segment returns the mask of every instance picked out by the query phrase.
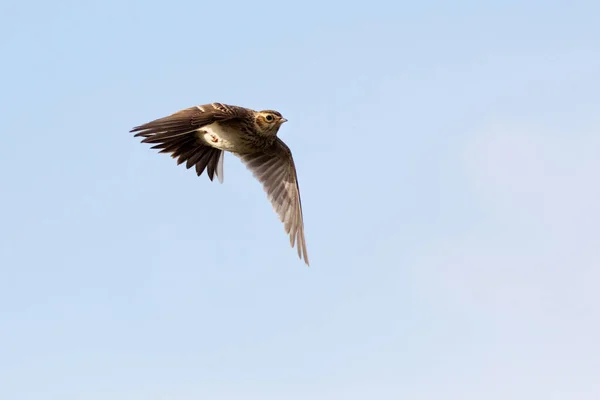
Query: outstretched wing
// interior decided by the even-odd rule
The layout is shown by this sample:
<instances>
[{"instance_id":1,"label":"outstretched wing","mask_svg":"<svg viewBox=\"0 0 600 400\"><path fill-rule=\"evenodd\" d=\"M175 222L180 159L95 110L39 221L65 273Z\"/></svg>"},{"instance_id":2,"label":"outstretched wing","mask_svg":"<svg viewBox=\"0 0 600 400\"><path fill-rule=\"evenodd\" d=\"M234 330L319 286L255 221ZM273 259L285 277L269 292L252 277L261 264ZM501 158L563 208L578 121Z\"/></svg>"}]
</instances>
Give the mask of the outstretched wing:
<instances>
[{"instance_id":1,"label":"outstretched wing","mask_svg":"<svg viewBox=\"0 0 600 400\"><path fill-rule=\"evenodd\" d=\"M248 118L252 114L251 110L242 107L227 105L220 103L212 103L192 107L181 110L169 116L155 120L133 128L130 132L136 132L135 137L145 137L141 142L154 144L153 149L160 149L162 153L170 153L173 158L177 158L177 165L185 162L188 169L195 165L196 172L199 177L205 169L211 181L216 174L221 183L223 179L223 151L206 145L197 140L196 133L199 129L215 122L243 118Z\"/></svg>"},{"instance_id":2,"label":"outstretched wing","mask_svg":"<svg viewBox=\"0 0 600 400\"><path fill-rule=\"evenodd\" d=\"M139 126L134 127L130 132L136 132L135 137L141 136L145 138L142 142L147 143L154 143L159 141L164 138L187 134L211 123L239 118L247 118L251 115L252 111L242 107L227 105L220 103L211 103L187 108L174 113L169 116L155 120Z\"/></svg>"},{"instance_id":3,"label":"outstretched wing","mask_svg":"<svg viewBox=\"0 0 600 400\"><path fill-rule=\"evenodd\" d=\"M261 183L280 220L284 223L285 232L290 235L290 243L293 248L296 243L299 257L304 259L305 263L309 265L304 234L304 227L301 201L295 166L291 151L281 139L277 139L271 147L261 152L249 154L236 154L253 174Z\"/></svg>"}]
</instances>

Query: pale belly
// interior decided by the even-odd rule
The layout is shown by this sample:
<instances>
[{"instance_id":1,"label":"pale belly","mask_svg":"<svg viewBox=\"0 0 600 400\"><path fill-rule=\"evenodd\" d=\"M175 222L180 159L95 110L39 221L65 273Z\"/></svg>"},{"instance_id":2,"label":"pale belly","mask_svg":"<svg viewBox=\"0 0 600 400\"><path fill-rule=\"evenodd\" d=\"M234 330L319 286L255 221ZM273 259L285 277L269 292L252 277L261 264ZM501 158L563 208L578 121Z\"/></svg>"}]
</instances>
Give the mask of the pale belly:
<instances>
[{"instance_id":1,"label":"pale belly","mask_svg":"<svg viewBox=\"0 0 600 400\"><path fill-rule=\"evenodd\" d=\"M199 138L209 145L216 148L227 151L233 151L235 152L244 151L247 147L245 143L240 137L241 134L238 130L223 126L218 123L214 123L203 127L198 131Z\"/></svg>"}]
</instances>

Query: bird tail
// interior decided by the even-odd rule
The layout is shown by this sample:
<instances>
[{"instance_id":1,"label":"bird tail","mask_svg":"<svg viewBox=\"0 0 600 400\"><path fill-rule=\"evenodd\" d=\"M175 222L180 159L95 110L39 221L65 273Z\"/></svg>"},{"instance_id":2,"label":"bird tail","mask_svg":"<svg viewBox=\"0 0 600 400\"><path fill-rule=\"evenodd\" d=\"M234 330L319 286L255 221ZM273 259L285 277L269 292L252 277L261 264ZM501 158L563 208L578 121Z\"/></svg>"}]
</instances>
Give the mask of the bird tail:
<instances>
[{"instance_id":1,"label":"bird tail","mask_svg":"<svg viewBox=\"0 0 600 400\"><path fill-rule=\"evenodd\" d=\"M188 132L166 133L148 134L148 132L139 132L135 136L144 136L142 143L156 144L151 149L160 149L160 153L170 153L172 158L176 158L178 166L184 162L188 170L194 165L198 177L206 170L209 178L212 182L215 175L222 184L224 176L223 168L224 151L207 145L201 142L196 135L196 130Z\"/></svg>"}]
</instances>

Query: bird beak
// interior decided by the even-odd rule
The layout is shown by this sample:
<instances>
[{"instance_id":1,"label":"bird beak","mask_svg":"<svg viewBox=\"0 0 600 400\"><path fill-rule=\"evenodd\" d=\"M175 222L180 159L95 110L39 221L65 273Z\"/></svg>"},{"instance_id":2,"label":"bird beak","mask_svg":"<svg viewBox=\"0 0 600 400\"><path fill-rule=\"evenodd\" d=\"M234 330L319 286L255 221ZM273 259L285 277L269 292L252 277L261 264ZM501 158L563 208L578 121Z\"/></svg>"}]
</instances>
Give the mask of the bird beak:
<instances>
[{"instance_id":1,"label":"bird beak","mask_svg":"<svg viewBox=\"0 0 600 400\"><path fill-rule=\"evenodd\" d=\"M288 121L286 118L281 118L280 121L281 125L282 124Z\"/></svg>"}]
</instances>

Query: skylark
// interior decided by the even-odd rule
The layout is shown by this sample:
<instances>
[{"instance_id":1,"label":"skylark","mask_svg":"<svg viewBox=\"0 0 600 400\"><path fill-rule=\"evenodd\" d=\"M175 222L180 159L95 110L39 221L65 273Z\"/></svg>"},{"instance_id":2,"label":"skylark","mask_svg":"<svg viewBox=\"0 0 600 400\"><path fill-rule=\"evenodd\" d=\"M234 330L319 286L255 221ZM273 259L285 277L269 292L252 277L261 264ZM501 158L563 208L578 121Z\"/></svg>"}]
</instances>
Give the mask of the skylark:
<instances>
[{"instance_id":1,"label":"skylark","mask_svg":"<svg viewBox=\"0 0 600 400\"><path fill-rule=\"evenodd\" d=\"M206 170L210 181L215 176L223 183L223 161L225 150L239 157L262 185L279 218L283 222L285 231L290 237L290 243L293 248L296 243L299 257L309 265L304 234L303 214L295 166L290 148L277 135L279 128L287 121L279 112L272 110L256 111L246 108L218 103L212 103L184 109L167 116L133 128L130 132L137 132L133 137L144 137L142 143L154 144L153 149L161 149L160 153L170 153L173 158L177 158L177 165L185 162L187 170L194 165L198 177Z\"/></svg>"}]
</instances>

